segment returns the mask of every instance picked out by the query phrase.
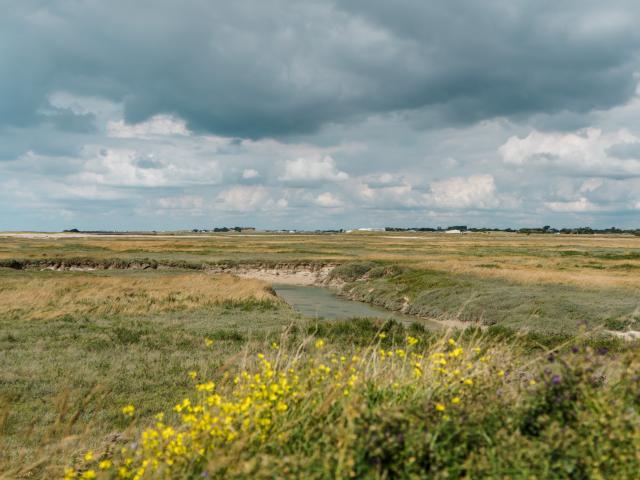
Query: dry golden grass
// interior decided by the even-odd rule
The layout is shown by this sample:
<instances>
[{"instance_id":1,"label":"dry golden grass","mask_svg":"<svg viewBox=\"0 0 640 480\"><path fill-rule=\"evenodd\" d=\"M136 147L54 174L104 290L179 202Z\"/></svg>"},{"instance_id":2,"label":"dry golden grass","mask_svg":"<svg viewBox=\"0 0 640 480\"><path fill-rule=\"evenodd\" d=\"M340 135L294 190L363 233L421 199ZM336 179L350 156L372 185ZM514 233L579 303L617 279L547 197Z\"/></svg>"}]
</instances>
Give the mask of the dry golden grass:
<instances>
[{"instance_id":1,"label":"dry golden grass","mask_svg":"<svg viewBox=\"0 0 640 480\"><path fill-rule=\"evenodd\" d=\"M266 283L258 280L237 278L229 275L213 276L202 273L158 274L103 276L98 274L73 272L73 274L55 274L44 276L8 276L3 278L0 287L0 315L18 314L27 319L47 319L60 317L64 315L125 315L129 316L200 309L227 301L259 301L275 299Z\"/></svg>"},{"instance_id":2,"label":"dry golden grass","mask_svg":"<svg viewBox=\"0 0 640 480\"><path fill-rule=\"evenodd\" d=\"M398 234L390 233L326 235L307 234L303 235L277 234L237 235L233 234L169 236L104 236L36 238L0 236L0 259L30 259L88 257L99 259L151 259L159 261L185 261L194 263L224 261L291 261L312 260L332 262L342 262L358 260L385 260L421 268L430 268L442 271L474 274L483 277L496 277L520 283L556 283L598 288L603 287L617 287L640 288L640 238L629 235L528 235L501 233L458 235L407 232Z\"/></svg>"},{"instance_id":3,"label":"dry golden grass","mask_svg":"<svg viewBox=\"0 0 640 480\"><path fill-rule=\"evenodd\" d=\"M486 262L477 262L463 261L453 258L441 257L412 265L417 268L424 268L453 273L467 273L481 277L502 278L513 282L524 283L540 283L567 284L582 287L604 288L613 287L640 288L640 261L628 262L614 261L608 262L609 268L633 265L635 269L616 271L600 270L588 267L577 267L554 259L550 259L542 263L535 259L520 258L516 264L513 259L496 257L489 262L493 265L488 267Z\"/></svg>"}]
</instances>

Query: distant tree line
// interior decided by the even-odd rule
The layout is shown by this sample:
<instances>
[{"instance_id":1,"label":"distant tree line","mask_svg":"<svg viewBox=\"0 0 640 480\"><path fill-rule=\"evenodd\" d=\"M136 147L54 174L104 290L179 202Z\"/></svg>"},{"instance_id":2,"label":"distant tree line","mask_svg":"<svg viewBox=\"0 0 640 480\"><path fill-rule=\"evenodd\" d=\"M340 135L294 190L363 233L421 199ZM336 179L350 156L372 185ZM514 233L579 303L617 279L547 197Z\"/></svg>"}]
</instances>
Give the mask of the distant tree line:
<instances>
[{"instance_id":1,"label":"distant tree line","mask_svg":"<svg viewBox=\"0 0 640 480\"><path fill-rule=\"evenodd\" d=\"M447 227L385 227L384 231L391 232L443 232L453 230L464 232L501 232L527 234L576 234L580 235L599 234L632 234L640 237L640 228L634 229L621 229L616 227L612 227L603 229L597 229L589 227L565 228L558 229L547 225L542 227L531 227L516 229L511 228L471 227L470 228L465 225L454 225ZM202 229L194 228L190 232L197 233L252 232L256 230L254 227L243 227L235 226L233 227L217 227L210 229ZM143 234L153 234L157 233L155 230L151 232L147 231L85 231L73 228L62 231L66 233L77 233L110 235ZM268 232L286 232L290 233L303 232L326 233L342 233L346 230L341 229L313 230L291 230L284 229L280 230L265 230Z\"/></svg>"},{"instance_id":2,"label":"distant tree line","mask_svg":"<svg viewBox=\"0 0 640 480\"><path fill-rule=\"evenodd\" d=\"M255 227L243 227L236 226L232 227L216 227L212 229L200 229L196 228L192 229L193 234L194 233L227 232L240 232L255 231Z\"/></svg>"},{"instance_id":3,"label":"distant tree line","mask_svg":"<svg viewBox=\"0 0 640 480\"><path fill-rule=\"evenodd\" d=\"M397 232L443 232L449 230L458 230L462 232L503 232L527 234L622 234L631 234L640 236L640 228L636 229L622 229L614 227L599 229L589 227L563 228L558 229L547 225L542 227L530 227L517 229L509 228L502 229L498 228L483 227L477 228L469 228L463 225L454 225L446 228L440 227L433 228L431 227L410 227L406 228L400 227L386 227L384 231Z\"/></svg>"}]
</instances>

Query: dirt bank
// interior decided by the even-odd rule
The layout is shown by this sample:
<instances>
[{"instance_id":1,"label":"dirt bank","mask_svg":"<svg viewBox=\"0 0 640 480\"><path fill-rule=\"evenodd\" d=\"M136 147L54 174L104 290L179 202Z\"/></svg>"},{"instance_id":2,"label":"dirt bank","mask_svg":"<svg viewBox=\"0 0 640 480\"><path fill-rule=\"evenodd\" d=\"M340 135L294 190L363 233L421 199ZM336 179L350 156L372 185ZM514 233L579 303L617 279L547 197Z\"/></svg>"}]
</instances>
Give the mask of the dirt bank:
<instances>
[{"instance_id":1,"label":"dirt bank","mask_svg":"<svg viewBox=\"0 0 640 480\"><path fill-rule=\"evenodd\" d=\"M22 270L81 271L114 270L192 270L201 271L212 274L229 274L244 278L258 279L271 283L302 285L311 285L323 283L336 265L322 262L259 262L247 263L229 262L201 263L181 261L158 261L151 259L128 259L60 258L58 259L16 259L0 261L0 267Z\"/></svg>"},{"instance_id":2,"label":"dirt bank","mask_svg":"<svg viewBox=\"0 0 640 480\"><path fill-rule=\"evenodd\" d=\"M207 272L214 274L223 273L232 274L242 278L249 278L261 280L274 284L303 285L314 285L322 283L328 276L335 265L310 264L291 264L283 263L270 266L261 265L223 266L207 269Z\"/></svg>"}]
</instances>

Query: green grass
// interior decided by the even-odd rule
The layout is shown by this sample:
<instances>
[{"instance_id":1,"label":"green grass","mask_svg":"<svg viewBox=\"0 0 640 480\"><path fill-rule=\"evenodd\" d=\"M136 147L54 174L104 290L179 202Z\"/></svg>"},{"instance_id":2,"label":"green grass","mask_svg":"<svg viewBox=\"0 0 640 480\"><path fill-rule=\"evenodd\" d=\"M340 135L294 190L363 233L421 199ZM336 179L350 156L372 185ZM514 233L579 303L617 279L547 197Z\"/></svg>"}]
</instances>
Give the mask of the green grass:
<instances>
[{"instance_id":1,"label":"green grass","mask_svg":"<svg viewBox=\"0 0 640 480\"><path fill-rule=\"evenodd\" d=\"M166 411L163 421L143 430L135 418L129 431L137 441L120 453L104 446L93 449L91 461L84 461L80 451L73 466L80 475L88 471L100 471L99 462L109 460L100 478L111 478L118 471L143 473L145 478L223 478L252 479L288 478L429 478L548 478L569 479L598 478L635 479L640 468L640 385L638 349L629 347L615 354L572 342L560 351L531 354L518 338L501 338L472 331L455 338L429 333L412 341L399 324L377 325L360 321L357 330L339 322L317 332L330 340L323 344L315 338L283 335L276 350L265 345L265 356L250 355L246 366L230 366L207 387L205 375L196 380L207 393L192 390L185 398L177 396L178 412ZM362 332L355 343L343 344L339 339L352 338Z\"/></svg>"},{"instance_id":2,"label":"green grass","mask_svg":"<svg viewBox=\"0 0 640 480\"><path fill-rule=\"evenodd\" d=\"M618 322L633 324L640 302L631 290L619 288L599 289L580 288L572 285L532 284L510 282L497 278L482 278L467 274L451 274L444 272L423 269L419 270L378 265L368 262L344 264L332 272L332 278L348 282L341 289L349 297L395 310L403 309L405 313L436 318L452 318L466 322L479 322L485 325L496 324L513 328L527 328L543 332L576 333L582 325L591 328Z\"/></svg>"},{"instance_id":3,"label":"green grass","mask_svg":"<svg viewBox=\"0 0 640 480\"><path fill-rule=\"evenodd\" d=\"M43 447L72 435L76 436L64 450L68 454L74 447L99 445L109 434L120 431L125 426L120 411L121 406L132 401L141 406L141 418L169 407L176 394L186 393L190 386L187 371L195 370L211 376L226 362L233 362L236 355L249 344L264 342L271 335L279 335L280 330L298 317L285 305L266 302L247 301L225 303L202 311L178 312L149 316L125 317L117 316L64 315L54 319L21 321L13 316L0 318L0 469L29 464L42 454ZM53 459L53 466L58 468L67 461L63 454ZM205 337L215 341L210 348L205 343ZM68 425L57 429L56 423ZM76 413L78 418L67 424Z\"/></svg>"}]
</instances>

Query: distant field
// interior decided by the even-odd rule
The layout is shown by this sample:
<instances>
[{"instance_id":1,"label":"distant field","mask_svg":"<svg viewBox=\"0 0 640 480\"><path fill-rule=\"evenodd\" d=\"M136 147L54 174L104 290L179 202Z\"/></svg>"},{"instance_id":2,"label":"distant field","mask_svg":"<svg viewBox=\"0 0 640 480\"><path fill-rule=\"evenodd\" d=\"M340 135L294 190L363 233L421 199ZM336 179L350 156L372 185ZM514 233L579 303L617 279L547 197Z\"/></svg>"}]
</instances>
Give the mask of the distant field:
<instances>
[{"instance_id":1,"label":"distant field","mask_svg":"<svg viewBox=\"0 0 640 480\"><path fill-rule=\"evenodd\" d=\"M201 269L214 264L297 264L306 262L340 264L375 262L380 265L394 265L408 270L403 275L382 279L359 279L347 289L350 296L393 309L404 309L415 314L443 319L479 322L485 325L499 324L516 328L526 327L548 332L574 332L581 324L592 328L601 325L610 330L640 329L640 237L629 235L529 235L498 233L475 233L464 235L405 232L401 233L307 234L242 234L130 236L78 236L59 234L45 238L0 236L0 265L32 265L37 269L66 262L67 266L122 267L133 263L137 268Z\"/></svg>"},{"instance_id":2,"label":"distant field","mask_svg":"<svg viewBox=\"0 0 640 480\"><path fill-rule=\"evenodd\" d=\"M640 330L640 238L629 236L591 236L488 234L450 235L439 234L368 234L314 235L222 234L218 235L138 237L0 236L0 470L16 476L51 478L89 449L103 450L105 444L130 438L160 411L170 411L176 400L188 394L193 384L188 372L225 382L224 372L242 369L257 351L270 351L286 330L300 342L309 333L331 341L338 354L375 342L380 325L359 321L321 325L302 317L272 294L268 283L256 279L210 274L209 267L216 264L271 266L308 263L340 265L326 281L347 296L411 314L485 327L484 335L513 337L521 329L532 331L524 350L515 346L518 356L528 357L530 351L556 346L562 348L584 335L584 328L602 330ZM597 348L628 349L627 343L600 336L588 341ZM408 333L427 341L431 334L414 325L412 330L388 330L401 341ZM120 410L127 403L136 405L136 423L131 426ZM504 347L505 355L516 355L511 347ZM402 403L394 404L401 417Z\"/></svg>"},{"instance_id":3,"label":"distant field","mask_svg":"<svg viewBox=\"0 0 640 480\"><path fill-rule=\"evenodd\" d=\"M615 286L640 288L640 237L607 235L527 235L502 233L457 235L412 233L392 234L359 233L334 235L293 234L257 234L253 235L231 234L202 235L197 237L159 236L131 237L121 236L83 237L26 238L0 236L0 260L8 261L12 259L41 260L49 258L152 259L157 261L212 262L232 261L249 262L323 261L342 262L357 260L381 260L423 268L459 273L471 273L483 277L498 277L520 283L570 283L580 286L589 285L597 287Z\"/></svg>"}]
</instances>

